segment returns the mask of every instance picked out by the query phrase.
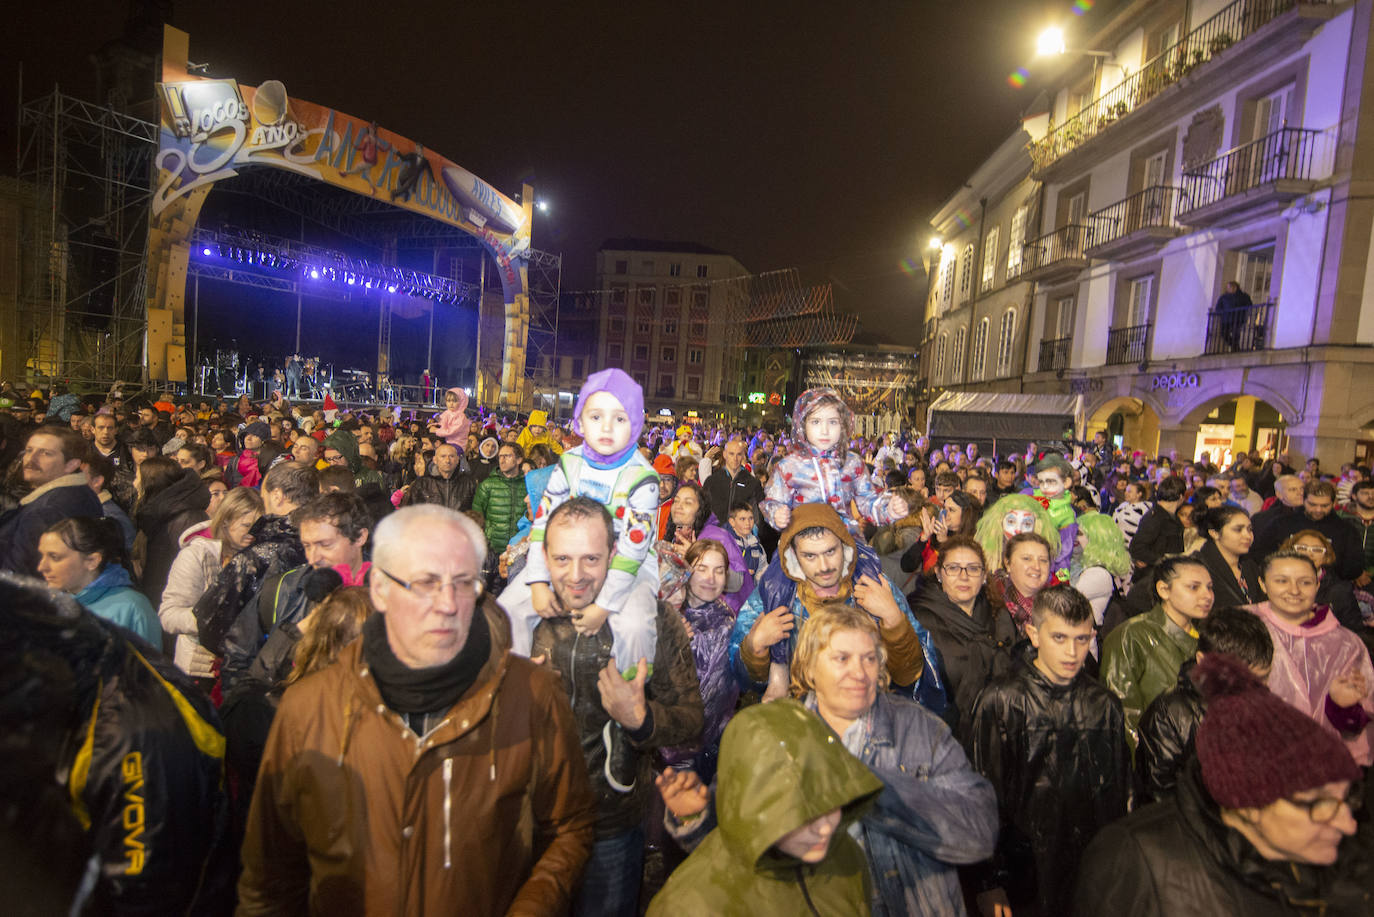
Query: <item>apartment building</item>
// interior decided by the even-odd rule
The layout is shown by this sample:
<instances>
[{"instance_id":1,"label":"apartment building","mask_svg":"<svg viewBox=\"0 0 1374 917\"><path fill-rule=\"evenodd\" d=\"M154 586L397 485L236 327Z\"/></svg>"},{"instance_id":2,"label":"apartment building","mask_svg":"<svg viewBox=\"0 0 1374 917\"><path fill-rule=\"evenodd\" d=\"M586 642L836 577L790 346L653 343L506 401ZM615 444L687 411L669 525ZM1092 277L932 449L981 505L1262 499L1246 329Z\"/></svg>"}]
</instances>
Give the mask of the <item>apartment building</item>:
<instances>
[{"instance_id":1,"label":"apartment building","mask_svg":"<svg viewBox=\"0 0 1374 917\"><path fill-rule=\"evenodd\" d=\"M728 281L748 275L743 265L732 256L695 243L638 239L608 239L597 253L597 289L601 302L596 368L618 367L629 373L644 388L646 413L653 417L666 409L676 418L714 419L736 413L742 386L739 349L730 345L731 290Z\"/></svg>"},{"instance_id":2,"label":"apartment building","mask_svg":"<svg viewBox=\"0 0 1374 917\"><path fill-rule=\"evenodd\" d=\"M1025 280L1021 266L1028 231L1039 225L1040 187L1030 176L1029 135L1019 130L1005 140L958 191L944 203L931 222L935 232L928 258L930 281L921 353L923 382L918 393L925 406L946 389L981 391L1018 392L1027 366L1024 358L1027 321L1033 286Z\"/></svg>"},{"instance_id":3,"label":"apartment building","mask_svg":"<svg viewBox=\"0 0 1374 917\"><path fill-rule=\"evenodd\" d=\"M1007 170L1001 183L987 176L981 185L1023 188L1009 147L1028 137L1030 217L1020 254L994 254L993 277L1028 290L1019 392L1084 394L1090 429L1108 428L1130 447L1189 456L1253 448L1321 458L1326 467L1374 452L1374 387L1367 384L1374 361L1374 202L1366 193L1374 176L1374 96L1370 70L1371 0L1308 2L1286 0L1137 0L1119 4L1088 33L1070 36L1071 51L1016 135L979 172ZM941 381L939 338L952 312L941 312L946 267L943 253L927 307L929 387ZM991 251L992 232L1011 235L1001 219L990 220L975 243ZM966 388L975 380L959 381L946 351L948 385ZM932 221L937 231L949 225L949 205ZM966 234L951 233L954 247L967 247ZM1225 296L1232 281L1244 295Z\"/></svg>"}]
</instances>

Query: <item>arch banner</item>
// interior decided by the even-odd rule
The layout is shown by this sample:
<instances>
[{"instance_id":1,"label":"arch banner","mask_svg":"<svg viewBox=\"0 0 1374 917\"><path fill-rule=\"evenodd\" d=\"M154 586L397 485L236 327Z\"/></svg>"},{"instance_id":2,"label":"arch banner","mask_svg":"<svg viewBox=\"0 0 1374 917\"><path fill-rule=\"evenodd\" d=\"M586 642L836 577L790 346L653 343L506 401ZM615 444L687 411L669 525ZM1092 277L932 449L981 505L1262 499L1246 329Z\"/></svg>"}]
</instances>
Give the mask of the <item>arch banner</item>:
<instances>
[{"instance_id":1,"label":"arch banner","mask_svg":"<svg viewBox=\"0 0 1374 917\"><path fill-rule=\"evenodd\" d=\"M188 65L189 34L165 25L162 80L156 85L160 111L160 137L150 217L148 255L149 375L154 380L185 381L184 298L190 239L206 195L215 183L251 168L279 168L452 226L476 238L496 261L506 307L502 383L502 403L517 407L522 400L528 318L527 263L532 219L533 190L526 185L519 204L463 167L413 141L369 121L315 103L291 97L281 81L269 80L256 87L242 85L235 79L196 76Z\"/></svg>"}]
</instances>

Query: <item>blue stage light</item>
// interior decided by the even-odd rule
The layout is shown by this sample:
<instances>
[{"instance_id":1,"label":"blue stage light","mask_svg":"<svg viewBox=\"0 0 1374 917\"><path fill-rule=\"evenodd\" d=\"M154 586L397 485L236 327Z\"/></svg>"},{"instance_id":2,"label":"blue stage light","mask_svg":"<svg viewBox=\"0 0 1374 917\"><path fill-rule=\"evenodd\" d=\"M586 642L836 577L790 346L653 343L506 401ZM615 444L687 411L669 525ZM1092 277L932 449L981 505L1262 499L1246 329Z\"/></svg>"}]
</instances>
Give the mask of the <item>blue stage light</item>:
<instances>
[{"instance_id":1,"label":"blue stage light","mask_svg":"<svg viewBox=\"0 0 1374 917\"><path fill-rule=\"evenodd\" d=\"M205 256L211 256L211 250L208 246L202 249Z\"/></svg>"},{"instance_id":2,"label":"blue stage light","mask_svg":"<svg viewBox=\"0 0 1374 917\"><path fill-rule=\"evenodd\" d=\"M316 268L312 268L309 273L311 279L319 279L319 272Z\"/></svg>"}]
</instances>

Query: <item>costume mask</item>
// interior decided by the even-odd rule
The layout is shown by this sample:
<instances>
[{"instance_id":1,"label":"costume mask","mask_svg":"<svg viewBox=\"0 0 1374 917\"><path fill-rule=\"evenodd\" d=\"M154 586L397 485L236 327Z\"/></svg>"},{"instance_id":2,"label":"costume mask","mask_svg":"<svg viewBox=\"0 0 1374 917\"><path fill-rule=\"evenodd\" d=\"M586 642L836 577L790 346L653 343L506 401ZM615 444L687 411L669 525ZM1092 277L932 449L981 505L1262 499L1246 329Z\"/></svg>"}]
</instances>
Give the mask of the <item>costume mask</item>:
<instances>
[{"instance_id":1,"label":"costume mask","mask_svg":"<svg viewBox=\"0 0 1374 917\"><path fill-rule=\"evenodd\" d=\"M1043 471L1038 474L1036 479L1041 493L1046 498L1053 499L1063 494L1065 489L1065 480L1058 471Z\"/></svg>"},{"instance_id":2,"label":"costume mask","mask_svg":"<svg viewBox=\"0 0 1374 917\"><path fill-rule=\"evenodd\" d=\"M1030 510L1013 510L1004 516L1002 525L1004 534L1009 538L1019 534L1034 532L1035 522L1035 516Z\"/></svg>"}]
</instances>

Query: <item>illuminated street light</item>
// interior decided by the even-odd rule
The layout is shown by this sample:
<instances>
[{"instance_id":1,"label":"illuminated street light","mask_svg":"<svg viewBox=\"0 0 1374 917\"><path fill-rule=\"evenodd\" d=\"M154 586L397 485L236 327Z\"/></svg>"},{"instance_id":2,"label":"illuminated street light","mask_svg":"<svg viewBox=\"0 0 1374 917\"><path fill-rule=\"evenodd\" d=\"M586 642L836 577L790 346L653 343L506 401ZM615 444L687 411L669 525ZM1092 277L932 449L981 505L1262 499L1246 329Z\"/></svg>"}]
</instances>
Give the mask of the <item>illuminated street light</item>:
<instances>
[{"instance_id":1,"label":"illuminated street light","mask_svg":"<svg viewBox=\"0 0 1374 917\"><path fill-rule=\"evenodd\" d=\"M942 248L942 240L937 236L932 236L929 241L929 248L932 250L938 250Z\"/></svg>"},{"instance_id":2,"label":"illuminated street light","mask_svg":"<svg viewBox=\"0 0 1374 917\"><path fill-rule=\"evenodd\" d=\"M1037 56L1051 56L1063 54L1067 51L1063 30L1057 27L1049 27L1040 33L1037 40Z\"/></svg>"},{"instance_id":3,"label":"illuminated street light","mask_svg":"<svg viewBox=\"0 0 1374 917\"><path fill-rule=\"evenodd\" d=\"M550 209L550 203L545 199L541 199L536 202L537 209L542 213L548 213Z\"/></svg>"}]
</instances>

